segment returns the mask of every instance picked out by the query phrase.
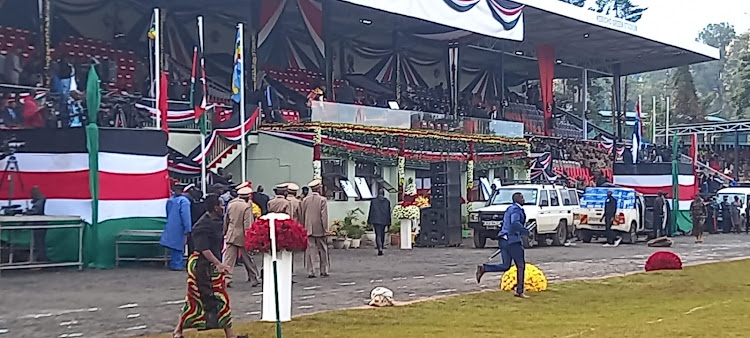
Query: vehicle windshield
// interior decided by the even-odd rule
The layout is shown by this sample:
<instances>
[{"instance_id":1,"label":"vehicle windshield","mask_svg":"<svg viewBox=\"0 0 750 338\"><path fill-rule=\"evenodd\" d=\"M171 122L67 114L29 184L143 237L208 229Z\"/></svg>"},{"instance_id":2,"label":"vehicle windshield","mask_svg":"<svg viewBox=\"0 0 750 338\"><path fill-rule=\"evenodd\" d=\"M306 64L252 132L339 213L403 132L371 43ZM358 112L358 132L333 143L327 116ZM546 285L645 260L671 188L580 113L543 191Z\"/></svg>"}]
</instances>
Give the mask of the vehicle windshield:
<instances>
[{"instance_id":1,"label":"vehicle windshield","mask_svg":"<svg viewBox=\"0 0 750 338\"><path fill-rule=\"evenodd\" d=\"M537 205L537 197L538 191L535 189L523 189L503 188L499 188L495 193L490 204L491 205L508 205L513 204L512 196L516 193L521 193L524 197L525 202L524 205Z\"/></svg>"},{"instance_id":2,"label":"vehicle windshield","mask_svg":"<svg viewBox=\"0 0 750 338\"><path fill-rule=\"evenodd\" d=\"M734 201L735 196L740 198L739 199L740 201L744 206L746 198L746 195L741 193L718 193L717 196L717 200L719 203L723 202L725 195L727 198L727 202L729 203L733 203Z\"/></svg>"}]
</instances>

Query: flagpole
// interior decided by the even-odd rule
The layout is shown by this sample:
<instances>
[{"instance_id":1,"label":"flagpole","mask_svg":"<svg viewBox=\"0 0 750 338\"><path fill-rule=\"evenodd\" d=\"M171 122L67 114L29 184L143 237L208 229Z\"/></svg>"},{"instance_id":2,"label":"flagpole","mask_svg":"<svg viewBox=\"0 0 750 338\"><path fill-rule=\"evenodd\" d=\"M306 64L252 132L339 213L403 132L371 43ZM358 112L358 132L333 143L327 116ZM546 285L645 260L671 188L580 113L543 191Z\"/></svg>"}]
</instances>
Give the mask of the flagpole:
<instances>
[{"instance_id":1,"label":"flagpole","mask_svg":"<svg viewBox=\"0 0 750 338\"><path fill-rule=\"evenodd\" d=\"M246 149L246 128L245 121L246 117L245 96L245 67L244 62L245 58L244 39L244 23L238 23L238 31L240 42L240 58L236 61L240 63L240 83L239 87L240 99L239 106L240 104L240 113L241 135L242 135L241 142L241 170L242 182L247 181L247 172Z\"/></svg>"},{"instance_id":2,"label":"flagpole","mask_svg":"<svg viewBox=\"0 0 750 338\"><path fill-rule=\"evenodd\" d=\"M206 134L202 132L201 135L201 151L202 155L201 166L201 190L205 196L207 192L207 164L206 143ZM199 48L201 52L199 55L203 55L202 53L204 49L203 35L204 31L203 22L203 17L198 15L197 20L198 30L199 44ZM205 130L205 121L205 117L198 122L204 124L204 126L198 126L201 131ZM200 63L202 63L202 59L198 61L199 63L198 67L200 67ZM201 70L196 70L196 76L198 73ZM196 77L195 81L198 82L197 75ZM196 69L202 69L201 67ZM203 95L207 95L204 92Z\"/></svg>"},{"instance_id":3,"label":"flagpole","mask_svg":"<svg viewBox=\"0 0 750 338\"><path fill-rule=\"evenodd\" d=\"M154 47L154 75L152 78L155 88L155 96L156 118L156 129L161 130L161 112L158 107L160 100L161 93L160 89L161 83L160 79L161 69L161 53L160 48L161 44L160 23L160 12L159 8L154 8L154 26L155 30Z\"/></svg>"},{"instance_id":4,"label":"flagpole","mask_svg":"<svg viewBox=\"0 0 750 338\"><path fill-rule=\"evenodd\" d=\"M669 147L669 133L670 113L670 98L668 95L666 98L666 104L665 125L665 145Z\"/></svg>"},{"instance_id":5,"label":"flagpole","mask_svg":"<svg viewBox=\"0 0 750 338\"><path fill-rule=\"evenodd\" d=\"M656 107L657 103L656 96L652 96L652 108L651 137L651 142L654 146L655 145L655 141L656 123L657 108Z\"/></svg>"}]
</instances>

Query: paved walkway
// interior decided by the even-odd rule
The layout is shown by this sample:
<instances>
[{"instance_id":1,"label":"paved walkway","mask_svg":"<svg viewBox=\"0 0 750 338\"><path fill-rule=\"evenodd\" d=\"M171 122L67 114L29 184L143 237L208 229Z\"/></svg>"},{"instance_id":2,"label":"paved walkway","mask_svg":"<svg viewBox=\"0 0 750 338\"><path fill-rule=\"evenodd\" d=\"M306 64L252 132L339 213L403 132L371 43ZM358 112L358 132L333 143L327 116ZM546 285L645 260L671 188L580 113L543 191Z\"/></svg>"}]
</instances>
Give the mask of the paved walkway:
<instances>
[{"instance_id":1,"label":"paved walkway","mask_svg":"<svg viewBox=\"0 0 750 338\"><path fill-rule=\"evenodd\" d=\"M131 336L172 331L177 319L186 287L184 273L166 271L156 267L133 267L113 270L65 271L30 271L4 272L0 281L0 337L98 337ZM494 249L475 250L467 243L461 248L423 248L410 251L388 250L385 256L376 257L374 249L331 250L332 269L330 278L307 279L303 270L302 255L295 257L296 279L293 289L293 311L295 315L365 305L372 287L381 286L393 289L396 301L409 301L440 295L446 295L498 288L500 275L487 275L480 286L475 283L473 273L476 264L484 262ZM606 249L599 244L579 244L569 247L539 247L527 251L527 261L540 267L551 281L587 278L642 271L646 258L657 248L649 248L643 243ZM672 250L681 256L686 265L750 256L750 235L711 235L703 245L695 245L690 237L677 238ZM233 314L236 321L250 321L260 319L261 288L239 282L245 274L239 267L234 287L230 291ZM261 256L255 262L262 262Z\"/></svg>"}]
</instances>

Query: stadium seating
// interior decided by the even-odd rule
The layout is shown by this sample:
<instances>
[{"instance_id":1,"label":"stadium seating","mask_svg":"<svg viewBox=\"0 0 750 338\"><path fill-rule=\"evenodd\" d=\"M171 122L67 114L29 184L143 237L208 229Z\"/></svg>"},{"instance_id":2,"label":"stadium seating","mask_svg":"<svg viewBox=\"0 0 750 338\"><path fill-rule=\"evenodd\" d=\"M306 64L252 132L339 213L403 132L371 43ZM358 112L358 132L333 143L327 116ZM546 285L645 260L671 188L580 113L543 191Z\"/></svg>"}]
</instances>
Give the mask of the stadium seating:
<instances>
[{"instance_id":1,"label":"stadium seating","mask_svg":"<svg viewBox=\"0 0 750 338\"><path fill-rule=\"evenodd\" d=\"M135 65L136 58L134 52L113 48L109 43L99 40L70 36L61 42L55 50L53 57L57 58L66 55L70 56L73 62L88 63L92 57L102 60L106 57L116 62L118 68L117 79L114 85L119 89L132 90L134 81Z\"/></svg>"},{"instance_id":2,"label":"stadium seating","mask_svg":"<svg viewBox=\"0 0 750 338\"><path fill-rule=\"evenodd\" d=\"M5 55L16 49L21 49L24 58L29 58L30 53L34 51L33 41L34 37L30 31L20 29L11 27L0 26L0 54Z\"/></svg>"}]
</instances>

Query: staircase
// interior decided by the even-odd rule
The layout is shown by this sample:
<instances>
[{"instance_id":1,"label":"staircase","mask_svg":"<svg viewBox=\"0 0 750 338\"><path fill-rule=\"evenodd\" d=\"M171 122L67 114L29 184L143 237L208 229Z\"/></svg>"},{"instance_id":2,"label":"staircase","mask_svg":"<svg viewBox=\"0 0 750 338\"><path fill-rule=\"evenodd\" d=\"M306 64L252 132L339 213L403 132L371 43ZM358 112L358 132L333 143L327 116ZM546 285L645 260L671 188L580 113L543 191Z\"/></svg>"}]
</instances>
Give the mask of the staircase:
<instances>
[{"instance_id":1,"label":"staircase","mask_svg":"<svg viewBox=\"0 0 750 338\"><path fill-rule=\"evenodd\" d=\"M704 163L698 162L694 164L700 169L716 175L720 177L724 180L734 181L735 180L731 177L722 173L722 172L716 170L712 168L708 165ZM689 163L691 164L693 163L693 159L689 156L684 154L681 154L681 161L685 163Z\"/></svg>"}]
</instances>

